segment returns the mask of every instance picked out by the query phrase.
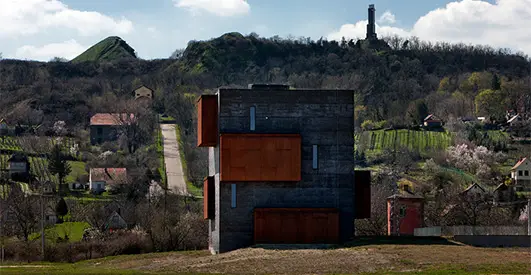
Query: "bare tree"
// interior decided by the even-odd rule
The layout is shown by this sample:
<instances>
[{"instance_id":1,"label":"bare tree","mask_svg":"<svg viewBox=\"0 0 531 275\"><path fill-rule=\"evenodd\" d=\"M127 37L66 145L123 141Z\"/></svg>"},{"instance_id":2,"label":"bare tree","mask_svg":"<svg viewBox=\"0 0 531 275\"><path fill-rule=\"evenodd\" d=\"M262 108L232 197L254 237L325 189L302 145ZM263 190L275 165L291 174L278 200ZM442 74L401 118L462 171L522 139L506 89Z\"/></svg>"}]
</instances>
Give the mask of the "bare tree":
<instances>
[{"instance_id":1,"label":"bare tree","mask_svg":"<svg viewBox=\"0 0 531 275\"><path fill-rule=\"evenodd\" d=\"M9 217L8 222L12 223L12 228L14 228L17 236L25 241L29 241L29 235L38 229L40 212L39 207L38 198L25 193L18 185L12 185L12 189L6 203Z\"/></svg>"}]
</instances>

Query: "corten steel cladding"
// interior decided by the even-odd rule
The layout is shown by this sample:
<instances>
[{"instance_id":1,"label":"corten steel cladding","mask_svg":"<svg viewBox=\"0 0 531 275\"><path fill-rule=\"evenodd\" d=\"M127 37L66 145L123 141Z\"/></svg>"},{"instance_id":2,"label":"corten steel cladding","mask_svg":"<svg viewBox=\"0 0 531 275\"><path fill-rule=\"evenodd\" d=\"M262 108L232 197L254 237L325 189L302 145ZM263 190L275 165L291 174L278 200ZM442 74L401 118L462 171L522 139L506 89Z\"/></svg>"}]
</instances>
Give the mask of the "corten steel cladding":
<instances>
[{"instance_id":1,"label":"corten steel cladding","mask_svg":"<svg viewBox=\"0 0 531 275\"><path fill-rule=\"evenodd\" d=\"M254 218L254 236L256 244L314 244L318 243L327 244L339 243L339 210L332 208L256 208Z\"/></svg>"},{"instance_id":2,"label":"corten steel cladding","mask_svg":"<svg viewBox=\"0 0 531 275\"><path fill-rule=\"evenodd\" d=\"M203 188L203 205L204 219L212 219L214 218L215 208L215 193L214 195L215 189L215 183L214 178L213 176L209 176L204 179Z\"/></svg>"},{"instance_id":3,"label":"corten steel cladding","mask_svg":"<svg viewBox=\"0 0 531 275\"><path fill-rule=\"evenodd\" d=\"M220 180L230 182L253 181L289 181L293 182L301 180L301 136L298 134L222 134L220 140Z\"/></svg>"},{"instance_id":4,"label":"corten steel cladding","mask_svg":"<svg viewBox=\"0 0 531 275\"><path fill-rule=\"evenodd\" d=\"M370 218L371 210L371 176L370 171L366 171L356 170L355 172L354 185L355 183L354 194L355 209L354 210L356 214L356 219L363 219Z\"/></svg>"},{"instance_id":5,"label":"corten steel cladding","mask_svg":"<svg viewBox=\"0 0 531 275\"><path fill-rule=\"evenodd\" d=\"M202 95L198 101L197 108L198 123L197 144L198 147L213 147L217 145L218 139L218 108L217 95Z\"/></svg>"}]
</instances>

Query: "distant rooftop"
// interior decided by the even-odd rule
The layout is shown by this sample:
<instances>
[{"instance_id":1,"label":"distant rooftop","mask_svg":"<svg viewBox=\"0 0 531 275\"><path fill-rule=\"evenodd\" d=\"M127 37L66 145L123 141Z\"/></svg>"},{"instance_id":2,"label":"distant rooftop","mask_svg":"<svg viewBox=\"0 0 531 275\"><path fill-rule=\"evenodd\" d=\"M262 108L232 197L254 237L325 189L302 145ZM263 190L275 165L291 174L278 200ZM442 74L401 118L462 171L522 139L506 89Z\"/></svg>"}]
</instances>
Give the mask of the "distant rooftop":
<instances>
[{"instance_id":1,"label":"distant rooftop","mask_svg":"<svg viewBox=\"0 0 531 275\"><path fill-rule=\"evenodd\" d=\"M121 125L125 123L130 123L134 118L134 114L129 114L129 118L128 119L128 115L124 113L120 114L114 113L98 113L94 115L93 115L90 120L90 125L101 125L114 126Z\"/></svg>"}]
</instances>

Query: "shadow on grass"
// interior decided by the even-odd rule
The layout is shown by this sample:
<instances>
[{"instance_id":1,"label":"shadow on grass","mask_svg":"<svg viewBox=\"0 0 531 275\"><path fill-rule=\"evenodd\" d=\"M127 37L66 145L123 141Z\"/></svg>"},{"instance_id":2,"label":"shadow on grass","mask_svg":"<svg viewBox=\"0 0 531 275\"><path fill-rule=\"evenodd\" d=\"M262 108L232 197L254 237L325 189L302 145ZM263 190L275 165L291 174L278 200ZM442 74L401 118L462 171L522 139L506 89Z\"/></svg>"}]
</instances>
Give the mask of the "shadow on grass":
<instances>
[{"instance_id":1,"label":"shadow on grass","mask_svg":"<svg viewBox=\"0 0 531 275\"><path fill-rule=\"evenodd\" d=\"M439 237L434 237L392 236L379 236L375 237L356 237L351 241L341 244L257 244L252 247L255 248L259 248L277 250L289 250L312 249L332 249L353 247L375 245L446 245L459 246L460 244L451 241L445 238Z\"/></svg>"}]
</instances>

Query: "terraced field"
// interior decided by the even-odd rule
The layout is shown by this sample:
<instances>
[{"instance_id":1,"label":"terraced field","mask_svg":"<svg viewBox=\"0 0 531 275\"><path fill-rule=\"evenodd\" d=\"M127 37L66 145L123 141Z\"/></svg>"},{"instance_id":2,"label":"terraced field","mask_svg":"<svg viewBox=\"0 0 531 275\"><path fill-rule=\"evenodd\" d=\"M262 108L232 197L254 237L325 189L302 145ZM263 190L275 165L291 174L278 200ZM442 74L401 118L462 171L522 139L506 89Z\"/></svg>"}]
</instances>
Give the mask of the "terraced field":
<instances>
[{"instance_id":1,"label":"terraced field","mask_svg":"<svg viewBox=\"0 0 531 275\"><path fill-rule=\"evenodd\" d=\"M445 132L419 131L407 130L403 129L401 130L392 130L388 131L382 130L361 132L355 134L356 149L365 151L367 153L375 153L380 152L385 149L394 149L407 148L412 151L420 153L421 155L437 150L443 150L452 145L453 139L452 134Z\"/></svg>"}]
</instances>

